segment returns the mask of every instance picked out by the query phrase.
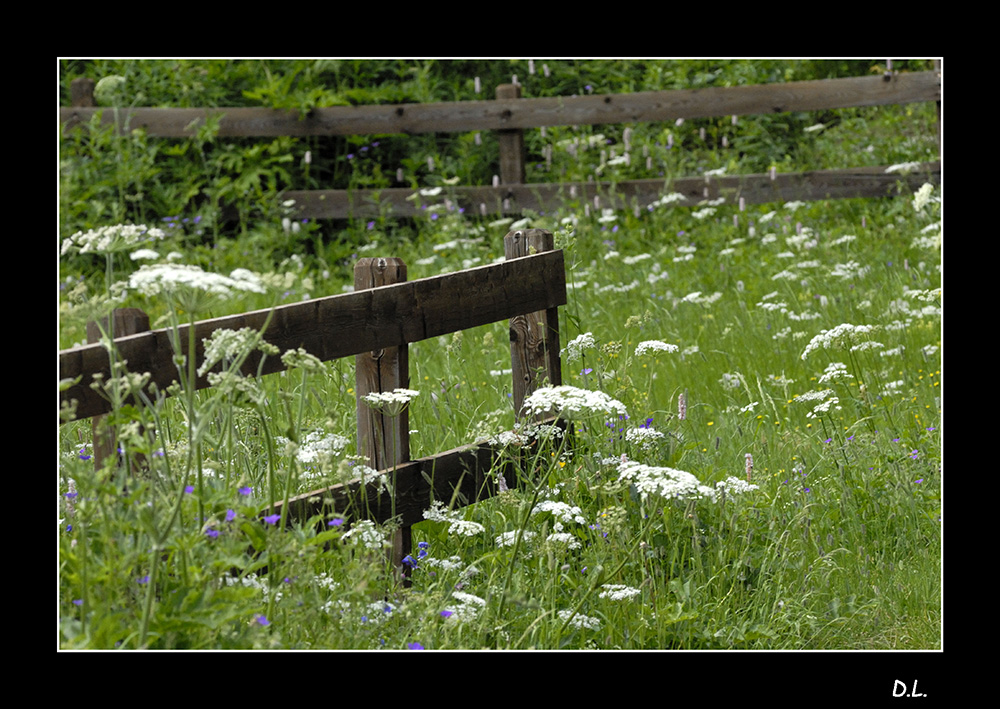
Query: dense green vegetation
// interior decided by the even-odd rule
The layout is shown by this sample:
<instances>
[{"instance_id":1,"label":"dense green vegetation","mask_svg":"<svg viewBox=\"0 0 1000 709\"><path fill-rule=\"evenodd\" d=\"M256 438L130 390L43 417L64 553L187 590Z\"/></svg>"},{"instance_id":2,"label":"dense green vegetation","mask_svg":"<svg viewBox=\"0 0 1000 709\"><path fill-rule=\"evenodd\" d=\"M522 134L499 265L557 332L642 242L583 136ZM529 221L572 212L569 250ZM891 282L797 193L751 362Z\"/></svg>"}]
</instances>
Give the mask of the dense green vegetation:
<instances>
[{"instance_id":1,"label":"dense green vegetation","mask_svg":"<svg viewBox=\"0 0 1000 709\"><path fill-rule=\"evenodd\" d=\"M94 471L90 421L70 421L59 426L59 641L62 648L936 649L941 647L941 203L936 187L892 199L739 206L723 203L612 212L570 201L553 213L499 219L463 214L428 200L425 216L407 220L292 222L279 193L287 189L488 184L496 171L496 145L488 134L221 141L209 125L190 140L153 139L136 130L122 137L94 126L63 135L60 153L60 347L83 341L85 324L117 306L142 307L157 327L342 292L358 256L400 256L412 279L490 262L503 256L502 238L511 228L549 228L566 255L571 302L562 309L563 383L617 402L575 422L575 437L541 444L523 474L539 483L464 509L440 510L414 529L413 587L400 588L381 548L386 530L367 530L351 511L320 535L306 522L284 532L258 517L274 499L356 477L354 361L316 362L304 353L288 353L289 372L193 392L182 366L176 396L141 407L119 405L108 421L122 447L122 463ZM100 80L98 98L105 106L272 106L305 110L316 106L491 99L493 88L517 75L527 97L736 85L861 75L884 70L878 61L354 61L185 61L65 60L60 78L64 96L78 75ZM914 163L937 159L936 107L915 105L626 126L564 127L528 132L529 181L614 179ZM414 458L513 430L506 322L410 347L412 453ZM104 392L120 403L140 376L124 363ZM261 343L245 332L220 346L231 364ZM930 61L895 62L899 71L926 71ZM199 267L197 280L175 278L184 267Z\"/></svg>"}]
</instances>

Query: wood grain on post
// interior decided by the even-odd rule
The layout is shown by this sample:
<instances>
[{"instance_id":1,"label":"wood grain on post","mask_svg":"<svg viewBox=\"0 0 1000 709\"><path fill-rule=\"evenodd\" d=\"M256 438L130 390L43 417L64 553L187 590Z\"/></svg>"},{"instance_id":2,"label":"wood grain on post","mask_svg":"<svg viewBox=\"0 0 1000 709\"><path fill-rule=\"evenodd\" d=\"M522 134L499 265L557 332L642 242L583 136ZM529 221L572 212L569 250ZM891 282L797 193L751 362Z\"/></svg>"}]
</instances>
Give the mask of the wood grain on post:
<instances>
[{"instance_id":1,"label":"wood grain on post","mask_svg":"<svg viewBox=\"0 0 1000 709\"><path fill-rule=\"evenodd\" d=\"M500 155L500 180L502 184L523 184L526 178L525 165L525 146L523 129L504 129L497 131ZM496 87L496 96L497 100L514 99L519 99L521 95L520 85L515 84L504 84ZM509 118L513 113L507 108L500 116Z\"/></svg>"},{"instance_id":2,"label":"wood grain on post","mask_svg":"<svg viewBox=\"0 0 1000 709\"><path fill-rule=\"evenodd\" d=\"M96 84L95 80L90 78L80 77L73 80L70 85L71 103L73 107L95 107L94 91Z\"/></svg>"},{"instance_id":3,"label":"wood grain on post","mask_svg":"<svg viewBox=\"0 0 1000 709\"><path fill-rule=\"evenodd\" d=\"M408 406L396 417L386 415L372 409L363 402L363 397L372 393L386 392L409 387L408 346L404 344L356 355L356 388L358 451L367 457L371 468L381 471L389 471L410 460ZM406 264L399 258L361 258L354 269L355 292L405 282L407 277ZM411 526L402 526L394 532L392 543L392 559L394 567L402 570L402 559L412 551ZM396 498L405 493L394 485L391 494Z\"/></svg>"},{"instance_id":4,"label":"wood grain on post","mask_svg":"<svg viewBox=\"0 0 1000 709\"><path fill-rule=\"evenodd\" d=\"M113 338L149 331L150 323L148 315L138 308L122 308L113 310L110 317L110 327L108 318L102 319L101 323L88 322L86 326L87 342L98 344L103 336ZM113 431L104 422L105 416L101 415L92 418L93 454L95 469L100 470L105 460L116 454L117 441Z\"/></svg>"},{"instance_id":5,"label":"wood grain on post","mask_svg":"<svg viewBox=\"0 0 1000 709\"><path fill-rule=\"evenodd\" d=\"M546 380L549 386L561 385L561 375L558 307L550 308L525 315L517 315L510 318L510 342L513 384L513 400L516 417L520 419L524 400ZM541 229L526 229L509 232L504 238L505 258L510 260L554 249L554 238L552 232Z\"/></svg>"}]
</instances>

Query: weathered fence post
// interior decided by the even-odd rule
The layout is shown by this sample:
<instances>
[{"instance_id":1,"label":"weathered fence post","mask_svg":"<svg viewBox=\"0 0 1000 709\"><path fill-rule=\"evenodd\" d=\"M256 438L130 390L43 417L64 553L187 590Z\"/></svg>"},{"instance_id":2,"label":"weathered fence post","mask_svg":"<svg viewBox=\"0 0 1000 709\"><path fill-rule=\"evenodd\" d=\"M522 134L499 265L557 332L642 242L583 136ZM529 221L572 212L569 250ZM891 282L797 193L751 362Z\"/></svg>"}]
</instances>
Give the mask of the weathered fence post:
<instances>
[{"instance_id":1,"label":"weathered fence post","mask_svg":"<svg viewBox=\"0 0 1000 709\"><path fill-rule=\"evenodd\" d=\"M526 178L525 165L525 151L524 134L523 129L497 130L499 144L500 180L502 184L523 184ZM496 87L496 99L517 99L521 97L521 87L517 84L503 84Z\"/></svg>"},{"instance_id":2,"label":"weathered fence post","mask_svg":"<svg viewBox=\"0 0 1000 709\"><path fill-rule=\"evenodd\" d=\"M558 308L550 308L543 311L512 317L509 326L513 387L513 400L516 416L520 420L524 399L541 385L541 380L547 380L548 385L557 386L561 384L561 375ZM509 232L504 238L505 256L507 260L554 249L554 237L551 231L540 229L525 229Z\"/></svg>"},{"instance_id":3,"label":"weathered fence post","mask_svg":"<svg viewBox=\"0 0 1000 709\"><path fill-rule=\"evenodd\" d=\"M407 345L356 355L356 388L358 451L368 458L370 466L376 470L388 470L410 460L408 407L394 418L371 409L362 400L367 394L388 391L398 388L409 388L408 350ZM399 258L361 258L355 266L354 274L356 291L407 281L406 264ZM412 551L411 527L400 527L393 535L392 561L397 570L402 570L402 559ZM391 495L397 495L395 488Z\"/></svg>"},{"instance_id":4,"label":"weathered fence post","mask_svg":"<svg viewBox=\"0 0 1000 709\"><path fill-rule=\"evenodd\" d=\"M70 85L71 103L72 107L95 107L94 91L96 84L95 79L81 77L72 80Z\"/></svg>"},{"instance_id":5,"label":"weathered fence post","mask_svg":"<svg viewBox=\"0 0 1000 709\"><path fill-rule=\"evenodd\" d=\"M103 318L99 326L97 322L88 322L86 326L87 343L96 343L100 341L103 332L112 339L151 330L148 315L138 308L121 308L112 310L110 318ZM95 469L99 470L108 457L116 454L117 442L113 431L104 424L105 414L92 417L93 447L93 454Z\"/></svg>"}]
</instances>

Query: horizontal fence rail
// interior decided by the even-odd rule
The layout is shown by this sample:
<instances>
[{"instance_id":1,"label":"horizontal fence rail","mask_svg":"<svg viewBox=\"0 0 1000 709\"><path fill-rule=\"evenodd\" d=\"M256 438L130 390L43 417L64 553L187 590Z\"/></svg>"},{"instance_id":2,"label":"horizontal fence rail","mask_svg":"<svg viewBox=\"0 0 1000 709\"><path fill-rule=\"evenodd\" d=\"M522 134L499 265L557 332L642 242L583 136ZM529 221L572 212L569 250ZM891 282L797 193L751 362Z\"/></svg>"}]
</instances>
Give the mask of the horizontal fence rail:
<instances>
[{"instance_id":1,"label":"horizontal fence rail","mask_svg":"<svg viewBox=\"0 0 1000 709\"><path fill-rule=\"evenodd\" d=\"M306 301L253 312L201 321L194 324L199 365L203 356L203 339L219 328L238 329L248 327L259 331L268 323L264 338L283 351L302 347L323 361L394 347L566 304L564 257L562 251L549 251L462 271ZM61 401L77 400L77 417L82 418L108 412L110 404L90 388L90 376L101 373L106 379L111 376L109 354L103 345L96 343L59 352L60 379L87 378L61 393ZM171 342L172 330L161 329L114 339L121 358L127 360L130 371L147 372L161 391L177 378ZM271 373L285 369L279 357L265 359L262 373ZM242 367L245 374L257 373L261 354L254 353ZM190 326L180 326L180 341L187 342ZM203 376L198 382L199 388L209 385Z\"/></svg>"},{"instance_id":2,"label":"horizontal fence rail","mask_svg":"<svg viewBox=\"0 0 1000 709\"><path fill-rule=\"evenodd\" d=\"M613 185L589 182L562 183L504 184L494 187L452 187L446 196L465 210L487 214L515 214L525 210L543 211L557 204L570 204L574 201L593 203L596 198L601 207L620 209L636 208L645 209L656 203L667 193L680 193L684 198L670 204L677 206L693 206L704 200L724 198L731 203L757 204L849 198L871 198L893 196L918 189L925 182L940 183L941 163L924 163L905 174L887 173L884 167L863 167L784 174L759 174L686 178L671 180L656 179L624 180ZM422 206L413 201L413 189L388 188L377 192L334 190L286 191L282 197L295 200L296 213L301 216L318 219L328 218L375 217L388 213L397 217L410 217L422 212Z\"/></svg>"},{"instance_id":3,"label":"horizontal fence rail","mask_svg":"<svg viewBox=\"0 0 1000 709\"><path fill-rule=\"evenodd\" d=\"M517 215L525 210L548 211L577 195L603 198L605 208L645 208L669 191L685 195L668 206L685 206L722 196L750 204L786 201L886 197L917 189L925 182L940 184L941 162L928 163L906 177L885 172L885 167L820 170L780 175L748 175L728 177L628 180L611 183L525 183L524 130L549 126L674 121L681 119L763 114L941 101L941 71L921 72L757 85L565 97L521 98L519 84L497 86L495 100L441 103L323 107L303 112L258 107L101 109L79 104L92 104L92 92L74 86L74 106L59 109L64 129L87 124L99 113L102 125L145 129L151 137L182 138L193 136L209 117L218 117L219 137L251 137L410 134L471 131L496 131L499 139L500 186L462 186L453 188L448 195L462 207L484 216L492 214ZM298 218L329 219L414 216L421 207L412 201L413 189L385 188L381 189L284 191L282 200L295 199L295 213Z\"/></svg>"},{"instance_id":4,"label":"horizontal fence rail","mask_svg":"<svg viewBox=\"0 0 1000 709\"><path fill-rule=\"evenodd\" d=\"M534 127L668 121L719 116L791 112L936 101L941 99L940 76L936 71L915 73L833 79L746 86L671 90L618 94L374 106L340 106L315 108L303 114L295 111L254 107L216 108L134 108L117 110L88 107L61 107L60 118L66 128L88 122L100 111L103 124L145 129L151 137L193 137L209 115L220 115L219 137L250 137L364 135L526 129Z\"/></svg>"}]
</instances>

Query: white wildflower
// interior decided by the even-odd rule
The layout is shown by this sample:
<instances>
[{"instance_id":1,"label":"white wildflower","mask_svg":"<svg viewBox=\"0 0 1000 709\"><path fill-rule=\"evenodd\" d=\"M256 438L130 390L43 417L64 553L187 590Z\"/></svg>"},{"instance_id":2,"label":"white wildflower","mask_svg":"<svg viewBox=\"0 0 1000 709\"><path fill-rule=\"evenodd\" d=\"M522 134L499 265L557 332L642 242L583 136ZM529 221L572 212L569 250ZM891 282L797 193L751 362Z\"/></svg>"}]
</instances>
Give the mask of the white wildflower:
<instances>
[{"instance_id":1,"label":"white wildflower","mask_svg":"<svg viewBox=\"0 0 1000 709\"><path fill-rule=\"evenodd\" d=\"M913 161L912 162L908 162L891 165L885 169L885 173L894 173L907 174L914 170L918 169L922 163Z\"/></svg>"},{"instance_id":2,"label":"white wildflower","mask_svg":"<svg viewBox=\"0 0 1000 709\"><path fill-rule=\"evenodd\" d=\"M202 365L198 368L198 375L202 376L216 364L221 361L236 360L243 358L260 343L261 339L259 332L250 328L243 328L236 330L221 328L212 333L210 337L203 339L204 351L204 357Z\"/></svg>"},{"instance_id":3,"label":"white wildflower","mask_svg":"<svg viewBox=\"0 0 1000 709\"><path fill-rule=\"evenodd\" d=\"M750 483L745 480L730 475L725 481L720 481L716 483L716 491L725 492L726 496L737 494L745 493L750 491L759 489L758 485Z\"/></svg>"},{"instance_id":4,"label":"white wildflower","mask_svg":"<svg viewBox=\"0 0 1000 709\"><path fill-rule=\"evenodd\" d=\"M562 349L561 356L565 357L567 361L575 361L583 356L584 350L591 349L596 347L596 343L592 333L588 332L578 336L568 343L566 347Z\"/></svg>"},{"instance_id":5,"label":"white wildflower","mask_svg":"<svg viewBox=\"0 0 1000 709\"><path fill-rule=\"evenodd\" d=\"M344 534L342 538L355 544L364 545L367 549L379 550L390 545L385 536L376 526L375 523L369 520L361 520L354 525L349 531Z\"/></svg>"},{"instance_id":6,"label":"white wildflower","mask_svg":"<svg viewBox=\"0 0 1000 709\"><path fill-rule=\"evenodd\" d=\"M567 504L568 503L552 500L546 500L539 503L532 509L531 514L542 513L548 512L562 522L570 523L575 522L581 524L585 524L587 520L583 517L582 510L578 507Z\"/></svg>"},{"instance_id":7,"label":"white wildflower","mask_svg":"<svg viewBox=\"0 0 1000 709\"><path fill-rule=\"evenodd\" d=\"M835 362L828 365L824 370L824 374L820 376L819 381L821 383L825 383L832 380L849 377L846 364L838 362Z\"/></svg>"},{"instance_id":8,"label":"white wildflower","mask_svg":"<svg viewBox=\"0 0 1000 709\"><path fill-rule=\"evenodd\" d=\"M282 354L281 359L282 363L289 369L296 368L300 368L307 371L317 371L322 369L322 363L320 359L300 347L294 350L289 350Z\"/></svg>"},{"instance_id":9,"label":"white wildflower","mask_svg":"<svg viewBox=\"0 0 1000 709\"><path fill-rule=\"evenodd\" d=\"M564 532L555 532L546 537L546 542L552 546L570 550L578 549L582 547L581 542L572 534Z\"/></svg>"},{"instance_id":10,"label":"white wildflower","mask_svg":"<svg viewBox=\"0 0 1000 709\"><path fill-rule=\"evenodd\" d=\"M626 405L602 392L582 389L567 385L540 388L526 398L523 407L525 411L534 415L552 413L568 418L579 418L597 414L627 416Z\"/></svg>"},{"instance_id":11,"label":"white wildflower","mask_svg":"<svg viewBox=\"0 0 1000 709\"><path fill-rule=\"evenodd\" d=\"M619 464L618 468L620 479L633 484L643 500L651 496L682 499L714 498L714 490L701 484L695 476L690 473L666 467L651 466L627 460Z\"/></svg>"},{"instance_id":12,"label":"white wildflower","mask_svg":"<svg viewBox=\"0 0 1000 709\"><path fill-rule=\"evenodd\" d=\"M665 352L669 353L676 352L680 349L677 345L671 344L656 340L649 340L638 343L635 352L635 356L642 356L648 354L659 352Z\"/></svg>"},{"instance_id":13,"label":"white wildflower","mask_svg":"<svg viewBox=\"0 0 1000 709\"><path fill-rule=\"evenodd\" d=\"M498 547L503 547L514 546L518 535L518 530L503 533L495 538L495 542ZM527 542L533 539L535 533L526 529L522 534L522 541Z\"/></svg>"},{"instance_id":14,"label":"white wildflower","mask_svg":"<svg viewBox=\"0 0 1000 709\"><path fill-rule=\"evenodd\" d=\"M641 590L621 584L602 584L603 591L600 592L598 598L606 598L610 600L626 600L640 594Z\"/></svg>"},{"instance_id":15,"label":"white wildflower","mask_svg":"<svg viewBox=\"0 0 1000 709\"><path fill-rule=\"evenodd\" d=\"M371 408L391 416L399 415L414 398L419 395L419 391L403 388L397 388L390 392L377 392L368 394L362 397L362 401Z\"/></svg>"},{"instance_id":16,"label":"white wildflower","mask_svg":"<svg viewBox=\"0 0 1000 709\"><path fill-rule=\"evenodd\" d=\"M823 331L819 334L814 336L799 358L804 360L812 352L819 349L844 348L861 341L861 338L866 336L875 331L875 326L862 325L856 326L848 323L844 323L832 329Z\"/></svg>"},{"instance_id":17,"label":"white wildflower","mask_svg":"<svg viewBox=\"0 0 1000 709\"><path fill-rule=\"evenodd\" d=\"M560 610L557 615L560 621L565 622L569 621L569 624L579 629L599 630L601 624L599 619L591 617L578 613L574 614L573 611L565 610Z\"/></svg>"},{"instance_id":18,"label":"white wildflower","mask_svg":"<svg viewBox=\"0 0 1000 709\"><path fill-rule=\"evenodd\" d=\"M186 291L194 291L223 296L231 296L237 291L260 293L266 292L259 278L245 269L237 269L229 276L207 272L197 266L180 264L157 264L155 265L144 265L130 276L128 283L130 288L146 296L155 296L165 293L175 294Z\"/></svg>"},{"instance_id":19,"label":"white wildflower","mask_svg":"<svg viewBox=\"0 0 1000 709\"><path fill-rule=\"evenodd\" d=\"M647 450L653 447L659 440L664 438L665 434L652 428L646 427L640 427L636 428L630 428L625 431L625 439L630 443L638 445L642 450Z\"/></svg>"},{"instance_id":20,"label":"white wildflower","mask_svg":"<svg viewBox=\"0 0 1000 709\"><path fill-rule=\"evenodd\" d=\"M118 225L101 227L84 232L80 231L63 240L61 247L61 254L65 255L70 251L76 251L80 253L109 253L133 249L134 247L165 238L165 233L159 228L149 228L143 224L139 225Z\"/></svg>"}]
</instances>

